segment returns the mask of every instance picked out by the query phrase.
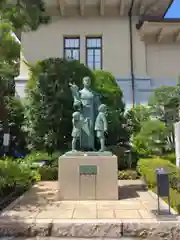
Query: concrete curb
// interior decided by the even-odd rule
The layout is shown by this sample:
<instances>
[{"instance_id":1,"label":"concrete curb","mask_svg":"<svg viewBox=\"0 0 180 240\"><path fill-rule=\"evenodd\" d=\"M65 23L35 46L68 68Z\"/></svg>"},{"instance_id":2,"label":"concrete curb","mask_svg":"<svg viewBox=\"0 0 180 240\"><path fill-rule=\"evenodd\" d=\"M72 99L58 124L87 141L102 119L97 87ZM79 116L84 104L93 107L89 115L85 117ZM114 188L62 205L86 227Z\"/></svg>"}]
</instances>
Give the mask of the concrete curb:
<instances>
[{"instance_id":1,"label":"concrete curb","mask_svg":"<svg viewBox=\"0 0 180 240\"><path fill-rule=\"evenodd\" d=\"M69 238L111 238L132 237L147 238L159 240L166 239L171 240L180 239L180 224L176 221L165 221L159 222L155 220L146 220L148 221L138 219L133 221L129 220L109 220L109 219L101 221L102 220L80 220L82 221L74 220L61 220L39 219L35 220L25 219L20 220L14 220L14 222L11 220L0 220L0 237L46 237Z\"/></svg>"}]
</instances>

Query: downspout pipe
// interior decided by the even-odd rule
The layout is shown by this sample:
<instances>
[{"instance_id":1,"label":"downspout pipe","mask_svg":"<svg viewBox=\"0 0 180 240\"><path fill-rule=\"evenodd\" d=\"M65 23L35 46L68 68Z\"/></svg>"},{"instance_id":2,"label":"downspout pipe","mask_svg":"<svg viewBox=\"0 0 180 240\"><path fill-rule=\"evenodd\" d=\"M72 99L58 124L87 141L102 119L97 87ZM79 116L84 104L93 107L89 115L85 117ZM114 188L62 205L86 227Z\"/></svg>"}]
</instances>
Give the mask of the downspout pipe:
<instances>
[{"instance_id":1,"label":"downspout pipe","mask_svg":"<svg viewBox=\"0 0 180 240\"><path fill-rule=\"evenodd\" d=\"M135 103L135 83L134 66L133 49L133 36L132 19L132 12L135 0L132 0L131 2L131 6L128 14L129 16L129 33L130 49L130 63L131 79L132 95L132 106L134 109Z\"/></svg>"}]
</instances>

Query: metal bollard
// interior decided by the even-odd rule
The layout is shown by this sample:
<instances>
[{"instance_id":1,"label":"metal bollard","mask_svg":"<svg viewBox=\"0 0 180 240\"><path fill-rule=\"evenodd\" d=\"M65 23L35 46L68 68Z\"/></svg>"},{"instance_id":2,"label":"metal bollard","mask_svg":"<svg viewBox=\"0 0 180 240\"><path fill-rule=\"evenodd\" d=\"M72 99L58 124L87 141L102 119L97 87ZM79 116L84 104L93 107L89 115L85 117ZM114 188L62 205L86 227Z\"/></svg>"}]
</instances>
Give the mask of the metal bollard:
<instances>
[{"instance_id":1,"label":"metal bollard","mask_svg":"<svg viewBox=\"0 0 180 240\"><path fill-rule=\"evenodd\" d=\"M170 190L169 185L169 177L167 172L162 168L158 168L159 169L156 169L157 185L158 204L158 214L160 214L160 197L164 197L168 198L169 214L171 214L170 205L170 193L169 188Z\"/></svg>"}]
</instances>

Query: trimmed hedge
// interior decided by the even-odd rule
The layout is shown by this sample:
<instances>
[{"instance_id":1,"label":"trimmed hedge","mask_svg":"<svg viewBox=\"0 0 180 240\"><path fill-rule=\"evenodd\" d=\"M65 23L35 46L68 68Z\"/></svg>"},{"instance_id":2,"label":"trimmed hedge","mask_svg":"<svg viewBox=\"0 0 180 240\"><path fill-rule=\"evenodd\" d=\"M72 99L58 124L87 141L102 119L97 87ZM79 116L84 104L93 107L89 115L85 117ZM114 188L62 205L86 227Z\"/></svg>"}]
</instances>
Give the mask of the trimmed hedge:
<instances>
[{"instance_id":1,"label":"trimmed hedge","mask_svg":"<svg viewBox=\"0 0 180 240\"><path fill-rule=\"evenodd\" d=\"M139 176L137 172L138 171L132 170L122 170L124 171L119 171L118 175L118 179L123 180L135 180L139 178Z\"/></svg>"},{"instance_id":2,"label":"trimmed hedge","mask_svg":"<svg viewBox=\"0 0 180 240\"><path fill-rule=\"evenodd\" d=\"M137 170L141 176L142 176L149 186L150 188L154 188L156 185L156 169L159 168L164 168L169 174L170 187L180 192L180 169L178 168L173 164L169 161L158 157L156 158L139 159L137 166Z\"/></svg>"},{"instance_id":3,"label":"trimmed hedge","mask_svg":"<svg viewBox=\"0 0 180 240\"><path fill-rule=\"evenodd\" d=\"M156 192L157 181L156 180L156 169L159 168L163 168L169 173L170 189L171 201L171 205L179 214L180 212L180 169L178 168L173 164L169 161L164 159L158 158L149 158L147 159L141 159L139 160L137 165L137 169L139 173L144 179L150 188L155 192Z\"/></svg>"},{"instance_id":4,"label":"trimmed hedge","mask_svg":"<svg viewBox=\"0 0 180 240\"><path fill-rule=\"evenodd\" d=\"M173 153L169 153L163 156L162 158L169 161L175 165L176 165L176 156L174 152Z\"/></svg>"}]
</instances>

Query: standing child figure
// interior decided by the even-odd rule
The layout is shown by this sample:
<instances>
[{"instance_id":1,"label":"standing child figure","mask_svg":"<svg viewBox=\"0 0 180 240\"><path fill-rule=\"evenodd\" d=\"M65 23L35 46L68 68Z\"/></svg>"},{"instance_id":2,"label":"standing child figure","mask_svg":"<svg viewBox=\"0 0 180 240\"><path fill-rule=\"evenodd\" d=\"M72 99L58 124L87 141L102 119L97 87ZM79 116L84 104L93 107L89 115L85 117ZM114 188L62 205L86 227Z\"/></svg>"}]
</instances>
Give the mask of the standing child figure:
<instances>
[{"instance_id":1,"label":"standing child figure","mask_svg":"<svg viewBox=\"0 0 180 240\"><path fill-rule=\"evenodd\" d=\"M107 132L107 123L106 114L107 108L105 104L101 104L98 109L99 112L97 117L96 120L95 125L95 129L97 136L98 140L99 139L101 147L100 150L102 152L106 151L105 150L105 132Z\"/></svg>"},{"instance_id":2,"label":"standing child figure","mask_svg":"<svg viewBox=\"0 0 180 240\"><path fill-rule=\"evenodd\" d=\"M76 151L77 142L80 140L81 126L81 120L80 116L81 116L80 112L77 111L73 113L72 118L73 116L72 121L73 125L72 136L73 140L72 138L72 151Z\"/></svg>"},{"instance_id":3,"label":"standing child figure","mask_svg":"<svg viewBox=\"0 0 180 240\"><path fill-rule=\"evenodd\" d=\"M81 103L78 101L76 101L74 105L75 111L72 116L72 122L73 126L72 135L72 151L76 151L77 146L77 142L80 141L81 135L81 131L83 127L84 123L88 122L87 121L87 119L84 119L81 113Z\"/></svg>"}]
</instances>

